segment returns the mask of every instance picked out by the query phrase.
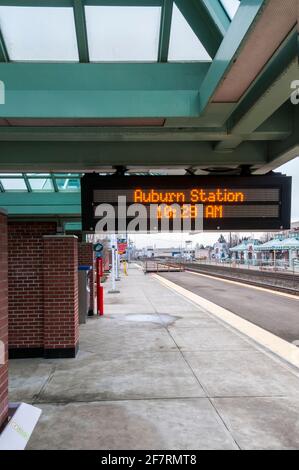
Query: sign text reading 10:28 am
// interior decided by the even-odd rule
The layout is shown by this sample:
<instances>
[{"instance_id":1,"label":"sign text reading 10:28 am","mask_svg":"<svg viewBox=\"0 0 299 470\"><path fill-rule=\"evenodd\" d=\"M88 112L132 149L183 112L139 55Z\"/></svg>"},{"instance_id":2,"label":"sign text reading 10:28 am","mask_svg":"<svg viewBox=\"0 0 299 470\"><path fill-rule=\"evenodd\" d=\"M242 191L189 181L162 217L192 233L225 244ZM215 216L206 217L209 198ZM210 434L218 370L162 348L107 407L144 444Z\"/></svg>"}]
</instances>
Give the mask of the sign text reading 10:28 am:
<instances>
[{"instance_id":1,"label":"sign text reading 10:28 am","mask_svg":"<svg viewBox=\"0 0 299 470\"><path fill-rule=\"evenodd\" d=\"M224 218L224 203L243 203L246 198L244 192L226 189L206 190L207 189L191 188L193 189L182 191L164 191L152 189L147 190L139 189L134 189L134 203L149 204L158 204L157 211L158 218L173 218L178 216L177 210L171 206L174 204L180 204L180 217L185 218L191 217L195 219L198 215L198 204L204 204L203 218Z\"/></svg>"}]
</instances>

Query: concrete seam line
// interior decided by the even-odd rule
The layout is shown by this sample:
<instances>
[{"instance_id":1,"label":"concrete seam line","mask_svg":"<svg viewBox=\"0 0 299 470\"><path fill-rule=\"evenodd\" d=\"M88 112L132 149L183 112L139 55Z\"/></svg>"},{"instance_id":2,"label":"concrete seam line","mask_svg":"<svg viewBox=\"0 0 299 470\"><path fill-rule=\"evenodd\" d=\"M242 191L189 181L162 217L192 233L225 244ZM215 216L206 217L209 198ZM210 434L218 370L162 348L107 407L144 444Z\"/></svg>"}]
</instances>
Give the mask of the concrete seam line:
<instances>
[{"instance_id":1,"label":"concrete seam line","mask_svg":"<svg viewBox=\"0 0 299 470\"><path fill-rule=\"evenodd\" d=\"M299 349L295 346L258 326L253 324L222 307L212 302L207 300L200 296L191 292L184 288L168 280L163 278L158 275L154 274L153 277L166 286L190 300L199 306L205 309L210 313L258 343L297 368L299 368Z\"/></svg>"},{"instance_id":2,"label":"concrete seam line","mask_svg":"<svg viewBox=\"0 0 299 470\"><path fill-rule=\"evenodd\" d=\"M295 295L286 293L284 292L276 291L274 290L275 286L273 286L273 290L269 288L264 288L260 286L251 285L246 283L243 283L235 280L220 278L222 277L217 277L217 275L213 275L213 276L208 274L200 273L188 270L186 270L187 273L194 274L194 275L207 277L213 279L217 279L217 280L229 283L238 285L242 287L247 287L252 289L259 290L265 292L272 293L299 301L299 297Z\"/></svg>"}]
</instances>

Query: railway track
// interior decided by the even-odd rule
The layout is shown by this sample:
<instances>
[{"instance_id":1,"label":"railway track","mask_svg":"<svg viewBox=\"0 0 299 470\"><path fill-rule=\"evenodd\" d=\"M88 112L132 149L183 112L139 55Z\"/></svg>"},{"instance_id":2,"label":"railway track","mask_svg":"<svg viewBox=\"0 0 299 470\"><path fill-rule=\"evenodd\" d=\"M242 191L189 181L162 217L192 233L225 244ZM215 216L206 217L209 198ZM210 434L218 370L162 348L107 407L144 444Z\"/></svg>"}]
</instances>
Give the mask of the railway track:
<instances>
[{"instance_id":1,"label":"railway track","mask_svg":"<svg viewBox=\"0 0 299 470\"><path fill-rule=\"evenodd\" d=\"M164 266L163 271L167 271L166 266L169 266L169 270L187 271L194 272L233 281L265 288L299 296L299 276L295 274L263 271L246 270L241 268L233 268L221 266L206 265L193 263L177 263L172 260L166 259L155 259L158 265L160 264ZM159 273L159 268L155 272Z\"/></svg>"},{"instance_id":2,"label":"railway track","mask_svg":"<svg viewBox=\"0 0 299 470\"><path fill-rule=\"evenodd\" d=\"M292 274L282 273L272 273L260 271L247 273L243 272L239 273L237 272L231 273L229 270L234 268L221 268L229 271L227 272L218 270L217 268L213 270L206 269L201 266L195 266L194 263L184 263L184 269L193 272L195 272L234 281L265 288L279 290L277 291L288 293L299 296L299 281L298 276ZM245 271L238 269L236 268L237 271ZM247 280L245 276L248 276Z\"/></svg>"}]
</instances>

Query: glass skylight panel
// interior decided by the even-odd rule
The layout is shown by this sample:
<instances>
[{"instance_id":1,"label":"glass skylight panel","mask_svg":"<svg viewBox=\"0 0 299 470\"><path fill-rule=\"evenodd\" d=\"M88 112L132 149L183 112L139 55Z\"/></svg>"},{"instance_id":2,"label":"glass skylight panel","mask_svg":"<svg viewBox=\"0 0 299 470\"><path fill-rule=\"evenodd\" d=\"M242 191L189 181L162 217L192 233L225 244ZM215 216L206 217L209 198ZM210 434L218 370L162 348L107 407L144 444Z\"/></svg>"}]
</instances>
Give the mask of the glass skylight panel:
<instances>
[{"instance_id":1,"label":"glass skylight panel","mask_svg":"<svg viewBox=\"0 0 299 470\"><path fill-rule=\"evenodd\" d=\"M11 61L78 61L78 52L73 9L61 7L57 8L51 7L28 7L0 6L0 27L5 41L9 56Z\"/></svg>"},{"instance_id":2,"label":"glass skylight panel","mask_svg":"<svg viewBox=\"0 0 299 470\"><path fill-rule=\"evenodd\" d=\"M231 19L233 18L237 11L240 5L240 1L238 0L220 0L220 1Z\"/></svg>"},{"instance_id":3,"label":"glass skylight panel","mask_svg":"<svg viewBox=\"0 0 299 470\"><path fill-rule=\"evenodd\" d=\"M90 60L96 62L132 62L139 61L146 62L157 61L159 38L161 7L156 7L85 6L85 7Z\"/></svg>"},{"instance_id":4,"label":"glass skylight panel","mask_svg":"<svg viewBox=\"0 0 299 470\"><path fill-rule=\"evenodd\" d=\"M48 178L29 178L29 183L32 190L33 191L52 191L54 190L52 180Z\"/></svg>"},{"instance_id":5,"label":"glass skylight panel","mask_svg":"<svg viewBox=\"0 0 299 470\"><path fill-rule=\"evenodd\" d=\"M210 61L211 58L202 44L195 34L186 20L174 3L173 10L170 39L168 58L168 61Z\"/></svg>"},{"instance_id":6,"label":"glass skylight panel","mask_svg":"<svg viewBox=\"0 0 299 470\"><path fill-rule=\"evenodd\" d=\"M68 192L79 192L80 190L80 179L68 178L56 178L55 180L59 191L62 192L64 191Z\"/></svg>"},{"instance_id":7,"label":"glass skylight panel","mask_svg":"<svg viewBox=\"0 0 299 470\"><path fill-rule=\"evenodd\" d=\"M5 191L26 191L27 193L27 188L25 182L23 178L1 178L1 183Z\"/></svg>"}]
</instances>

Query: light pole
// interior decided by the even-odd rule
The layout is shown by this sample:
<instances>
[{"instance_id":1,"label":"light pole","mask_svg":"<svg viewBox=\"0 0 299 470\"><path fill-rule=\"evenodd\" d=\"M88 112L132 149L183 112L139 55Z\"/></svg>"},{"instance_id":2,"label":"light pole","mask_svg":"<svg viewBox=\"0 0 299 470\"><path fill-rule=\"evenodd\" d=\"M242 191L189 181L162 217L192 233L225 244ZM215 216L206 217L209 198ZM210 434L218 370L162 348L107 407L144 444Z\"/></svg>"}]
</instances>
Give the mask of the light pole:
<instances>
[{"instance_id":1,"label":"light pole","mask_svg":"<svg viewBox=\"0 0 299 470\"><path fill-rule=\"evenodd\" d=\"M112 259L112 263L111 276L112 288L107 292L111 294L117 293L121 292L120 291L116 289L115 285L116 277L116 248L117 250L116 241L116 237L114 233L112 236L111 234L111 243Z\"/></svg>"}]
</instances>

